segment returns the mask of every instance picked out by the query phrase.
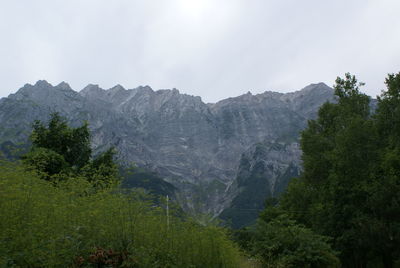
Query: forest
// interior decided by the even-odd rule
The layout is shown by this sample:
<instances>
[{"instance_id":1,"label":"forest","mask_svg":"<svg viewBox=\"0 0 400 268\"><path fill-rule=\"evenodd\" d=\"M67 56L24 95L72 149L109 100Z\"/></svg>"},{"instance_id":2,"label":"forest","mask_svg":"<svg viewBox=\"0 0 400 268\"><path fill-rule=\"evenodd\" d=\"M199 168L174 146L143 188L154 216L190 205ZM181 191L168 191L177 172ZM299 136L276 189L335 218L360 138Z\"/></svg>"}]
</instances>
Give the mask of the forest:
<instances>
[{"instance_id":1,"label":"forest","mask_svg":"<svg viewBox=\"0 0 400 268\"><path fill-rule=\"evenodd\" d=\"M233 231L223 223L200 223L194 219L200 216L188 215L163 197L153 197L139 188L130 190L121 187L119 168L115 160L116 151L112 148L94 156L90 146L90 134L87 122L75 128L69 126L66 120L55 112L47 124L37 121L33 124L30 139L32 147L17 161L0 160L0 267L361 267L400 267L400 73L388 75L385 81L387 87L378 98L376 105L372 105L371 98L360 91L362 86L353 75L346 74L344 78L337 78L334 87L337 102L327 102L320 108L317 119L308 121L308 126L300 135L303 165L303 171L300 177L292 179L286 191L277 199L267 199L255 225Z\"/></svg>"}]
</instances>

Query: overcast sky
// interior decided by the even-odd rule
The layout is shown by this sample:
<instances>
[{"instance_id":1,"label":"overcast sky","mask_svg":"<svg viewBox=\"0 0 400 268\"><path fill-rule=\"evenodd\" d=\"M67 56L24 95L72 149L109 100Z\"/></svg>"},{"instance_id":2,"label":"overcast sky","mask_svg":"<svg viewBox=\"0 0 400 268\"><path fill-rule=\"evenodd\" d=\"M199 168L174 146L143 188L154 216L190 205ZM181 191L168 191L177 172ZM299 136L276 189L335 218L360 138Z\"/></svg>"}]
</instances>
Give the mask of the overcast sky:
<instances>
[{"instance_id":1,"label":"overcast sky","mask_svg":"<svg viewBox=\"0 0 400 268\"><path fill-rule=\"evenodd\" d=\"M247 92L260 93L269 90L284 92L298 90L311 83L324 82L332 87L336 77L350 71L366 84L363 91L375 97L384 87L383 81L386 73L400 72L400 0L338 0L332 1L310 0L141 0L0 0L0 98L12 93L27 83L33 83L42 78L55 85L66 80L77 92L90 83L97 84L106 89L118 84L130 89L142 85L150 85L153 89L176 88L184 93L201 96L205 102L214 102L224 98L243 94Z\"/></svg>"}]
</instances>

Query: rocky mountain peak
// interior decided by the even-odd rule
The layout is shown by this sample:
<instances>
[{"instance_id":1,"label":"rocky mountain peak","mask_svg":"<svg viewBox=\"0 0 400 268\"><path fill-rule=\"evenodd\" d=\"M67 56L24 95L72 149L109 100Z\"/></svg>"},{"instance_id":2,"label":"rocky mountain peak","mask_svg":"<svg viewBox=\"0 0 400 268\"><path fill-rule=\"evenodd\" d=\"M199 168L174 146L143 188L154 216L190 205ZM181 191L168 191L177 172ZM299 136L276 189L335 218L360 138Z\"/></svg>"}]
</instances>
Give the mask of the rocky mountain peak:
<instances>
[{"instance_id":1,"label":"rocky mountain peak","mask_svg":"<svg viewBox=\"0 0 400 268\"><path fill-rule=\"evenodd\" d=\"M56 86L56 87L66 91L68 91L72 90L72 89L69 84L63 81Z\"/></svg>"},{"instance_id":2,"label":"rocky mountain peak","mask_svg":"<svg viewBox=\"0 0 400 268\"><path fill-rule=\"evenodd\" d=\"M61 97L62 98L77 98L77 92L73 91L67 83L63 82L56 86L53 86L45 80L38 80L34 85L26 84L21 88L14 94L10 94L9 98L13 99L18 100L28 99L37 103L50 103Z\"/></svg>"},{"instance_id":3,"label":"rocky mountain peak","mask_svg":"<svg viewBox=\"0 0 400 268\"><path fill-rule=\"evenodd\" d=\"M107 102L106 90L100 88L98 84L88 84L87 86L82 89L78 94L86 99L90 99L93 101L103 102Z\"/></svg>"},{"instance_id":4,"label":"rocky mountain peak","mask_svg":"<svg viewBox=\"0 0 400 268\"><path fill-rule=\"evenodd\" d=\"M125 91L126 89L122 86L119 84L116 85L108 90L109 91L115 92L118 91Z\"/></svg>"},{"instance_id":5,"label":"rocky mountain peak","mask_svg":"<svg viewBox=\"0 0 400 268\"><path fill-rule=\"evenodd\" d=\"M48 88L53 87L50 83L45 80L38 80L35 84L34 86L37 87L44 88Z\"/></svg>"},{"instance_id":6,"label":"rocky mountain peak","mask_svg":"<svg viewBox=\"0 0 400 268\"><path fill-rule=\"evenodd\" d=\"M88 84L87 86L82 89L79 93L84 96L91 94L93 94L95 92L101 92L105 91L104 89L100 88L98 84Z\"/></svg>"},{"instance_id":7,"label":"rocky mountain peak","mask_svg":"<svg viewBox=\"0 0 400 268\"><path fill-rule=\"evenodd\" d=\"M307 118L315 118L317 114L318 108L321 104L321 100L323 100L331 102L335 102L334 90L325 84L321 82L322 83L311 84L298 91L293 92L280 95L280 100L287 103L289 105L298 113L303 116Z\"/></svg>"},{"instance_id":8,"label":"rocky mountain peak","mask_svg":"<svg viewBox=\"0 0 400 268\"><path fill-rule=\"evenodd\" d=\"M299 154L295 143L301 130L306 126L307 120L313 117L322 103L333 98L333 90L323 84L315 84L293 93L266 92L254 95L249 92L240 96L219 101L215 104L206 104L198 97L180 93L177 89L166 89L154 91L150 86L142 86L132 89L125 89L120 84L105 90L91 83L78 93L72 90L68 84L63 82L54 87L46 81L39 81L34 85L26 85L16 93L0 101L0 141L24 142L29 135L31 123L36 119L47 121L49 113L57 111L70 120L72 124L79 125L84 120L88 120L92 133L92 145L95 152L114 146L119 151L119 157L123 163L135 163L140 167L146 167L156 172L177 189L180 201L187 210L217 215L230 206L233 199L239 196L244 187L251 187L253 182L260 186L253 189L265 188L256 201L265 198L265 194L276 194L284 186L289 175L294 174L299 170ZM280 140L280 143L267 143ZM252 177L244 177L248 173Z\"/></svg>"},{"instance_id":9,"label":"rocky mountain peak","mask_svg":"<svg viewBox=\"0 0 400 268\"><path fill-rule=\"evenodd\" d=\"M150 86L146 85L147 86L140 86L134 89L135 91L139 92L154 93L154 91Z\"/></svg>"}]
</instances>

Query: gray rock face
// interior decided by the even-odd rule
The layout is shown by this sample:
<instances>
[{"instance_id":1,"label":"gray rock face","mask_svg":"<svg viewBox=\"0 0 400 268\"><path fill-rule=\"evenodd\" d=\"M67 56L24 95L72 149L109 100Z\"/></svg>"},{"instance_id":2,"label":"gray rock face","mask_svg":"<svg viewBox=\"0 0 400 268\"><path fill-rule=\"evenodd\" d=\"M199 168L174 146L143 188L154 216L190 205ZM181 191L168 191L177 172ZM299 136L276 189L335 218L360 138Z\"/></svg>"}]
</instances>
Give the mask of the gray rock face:
<instances>
[{"instance_id":1,"label":"gray rock face","mask_svg":"<svg viewBox=\"0 0 400 268\"><path fill-rule=\"evenodd\" d=\"M278 197L286 187L290 179L300 175L301 167L301 152L298 142L289 143L265 141L265 142L255 144L243 153L241 157L236 179L228 191L233 198L229 206L219 216L226 221L231 223L234 228L240 228L255 222L259 212L263 209L266 198Z\"/></svg>"},{"instance_id":2,"label":"gray rock face","mask_svg":"<svg viewBox=\"0 0 400 268\"><path fill-rule=\"evenodd\" d=\"M273 141L279 141L283 148L290 148L297 139L299 131L306 126L307 120L315 116L319 106L328 100L333 100L333 90L324 84L313 84L299 91L287 94L268 92L256 95L247 94L234 98L226 99L214 104L205 104L201 98L179 93L177 89L153 91L148 85L128 90L119 85L107 90L102 89L96 85L89 85L79 92L75 92L65 82L53 87L45 81L39 81L34 85L26 85L16 93L0 100L0 142L8 141L17 142L26 141L31 129L31 123L36 119L46 121L50 113L57 111L69 119L73 125L80 125L84 119L89 122L92 133L93 149L99 152L111 146L115 146L119 152L119 158L124 164L134 162L138 165L155 171L178 189L178 199L187 210L217 215L231 204L232 200L239 194L241 184L236 180L243 177L237 175L244 169L239 166L242 154L251 151L257 143L268 144ZM265 180L274 184L271 191L276 191L280 183L275 172L281 172L281 166L291 162L298 167L300 157L296 150L287 150L280 156L270 153L263 155L268 158L283 158L269 163L274 167L270 173L265 173ZM294 161L282 161L287 158Z\"/></svg>"}]
</instances>

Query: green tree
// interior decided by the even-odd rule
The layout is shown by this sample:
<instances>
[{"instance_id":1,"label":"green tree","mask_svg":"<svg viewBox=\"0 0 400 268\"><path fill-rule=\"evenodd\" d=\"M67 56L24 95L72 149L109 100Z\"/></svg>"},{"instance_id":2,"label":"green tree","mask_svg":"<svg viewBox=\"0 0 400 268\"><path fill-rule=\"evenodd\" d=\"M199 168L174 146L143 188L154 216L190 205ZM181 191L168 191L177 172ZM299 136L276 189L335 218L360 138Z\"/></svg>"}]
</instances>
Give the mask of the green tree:
<instances>
[{"instance_id":1,"label":"green tree","mask_svg":"<svg viewBox=\"0 0 400 268\"><path fill-rule=\"evenodd\" d=\"M63 156L51 150L46 148L38 147L24 155L24 163L31 167L33 167L43 178L47 180L51 180L57 173L59 175L64 174L68 174L69 168L68 164L65 160Z\"/></svg>"},{"instance_id":2,"label":"green tree","mask_svg":"<svg viewBox=\"0 0 400 268\"><path fill-rule=\"evenodd\" d=\"M114 163L113 159L116 152L114 148L110 148L92 160L87 163L81 170L81 174L97 186L102 188L106 187L111 183L116 180L118 172L118 166Z\"/></svg>"},{"instance_id":3,"label":"green tree","mask_svg":"<svg viewBox=\"0 0 400 268\"><path fill-rule=\"evenodd\" d=\"M93 158L90 143L90 132L86 121L82 126L76 128L70 127L67 123L66 119L61 117L58 113L52 113L47 126L40 121L36 120L33 125L33 130L30 137L32 142L32 146L29 152L23 156L23 163L39 172L43 179L56 181L64 178L80 176L91 182L97 186L105 187L116 180L118 172L118 168L113 159L115 154L115 149L111 148Z\"/></svg>"},{"instance_id":4,"label":"green tree","mask_svg":"<svg viewBox=\"0 0 400 268\"><path fill-rule=\"evenodd\" d=\"M58 113L52 113L47 128L41 121L36 120L33 125L33 130L30 137L33 145L31 149L42 148L46 148L62 155L71 168L81 168L88 163L92 152L90 145L90 133L88 128L88 124L86 121L81 127L73 128L68 125L65 119L61 117Z\"/></svg>"},{"instance_id":5,"label":"green tree","mask_svg":"<svg viewBox=\"0 0 400 268\"><path fill-rule=\"evenodd\" d=\"M378 105L374 119L379 137L377 141L379 145L379 164L375 170L373 183L368 185L368 189L371 194L368 203L371 213L374 217L369 226L368 233L373 239L372 245L379 245L373 248L373 254L380 256L385 267L394 267L397 259L397 265L400 265L400 170L400 73L396 74L389 74L385 81L387 88L378 99Z\"/></svg>"},{"instance_id":6,"label":"green tree","mask_svg":"<svg viewBox=\"0 0 400 268\"><path fill-rule=\"evenodd\" d=\"M256 225L256 229L254 233L252 248L253 254L260 257L265 267L340 267L340 262L336 255L337 254L331 247L328 242L329 238L315 233L310 229L298 224L293 220L291 220L285 212L277 206L267 202L265 210L261 213Z\"/></svg>"},{"instance_id":7,"label":"green tree","mask_svg":"<svg viewBox=\"0 0 400 268\"><path fill-rule=\"evenodd\" d=\"M390 74L386 80L387 89L378 99L378 106L374 115L370 115L369 97L359 92L359 87L363 84L357 82L355 77L347 73L345 79L336 79L335 92L338 103L326 103L319 109L318 119L309 121L308 128L303 131L301 137L301 146L303 151L304 171L301 177L292 181L280 201L279 208L291 217L319 234L331 236L334 249L340 252L340 258L344 267L393 267L399 264L400 224L400 141L400 74Z\"/></svg>"}]
</instances>

